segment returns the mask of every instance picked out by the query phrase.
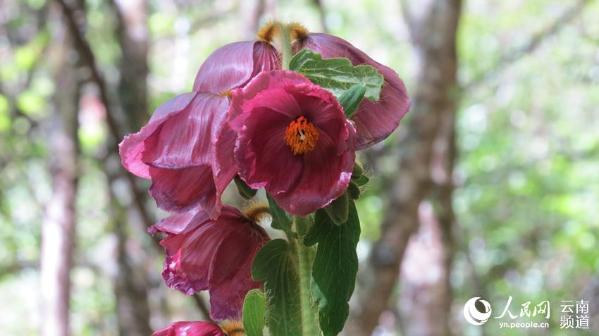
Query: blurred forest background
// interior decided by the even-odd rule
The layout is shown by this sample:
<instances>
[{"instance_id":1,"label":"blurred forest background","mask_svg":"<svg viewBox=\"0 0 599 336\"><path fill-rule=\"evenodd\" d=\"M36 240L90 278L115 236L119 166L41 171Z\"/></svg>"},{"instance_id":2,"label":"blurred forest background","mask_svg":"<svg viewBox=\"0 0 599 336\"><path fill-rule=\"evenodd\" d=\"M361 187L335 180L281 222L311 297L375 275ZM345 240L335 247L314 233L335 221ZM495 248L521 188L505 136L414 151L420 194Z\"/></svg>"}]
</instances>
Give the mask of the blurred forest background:
<instances>
[{"instance_id":1,"label":"blurred forest background","mask_svg":"<svg viewBox=\"0 0 599 336\"><path fill-rule=\"evenodd\" d=\"M581 0L355 0L200 0L0 0L0 303L0 335L67 335L67 327L73 335L146 335L174 320L205 320L206 296L188 297L166 288L161 279L162 251L144 230L162 216L147 194L146 182L131 176L120 167L116 146L126 133L140 129L156 106L178 93L190 91L197 68L214 49L232 41L252 39L259 26L268 20L299 21L313 31L327 31L350 41L377 60L394 68L406 82L413 100L412 110L391 138L360 155L372 179L359 202L363 231L359 246L360 274L345 335L547 335L544 329L498 329L497 319L482 326L470 326L462 316L464 301L479 295L490 301L497 316L512 296L511 312L519 315L521 303L551 301L551 335L599 335L599 1ZM560 329L560 300L590 300L590 331ZM227 202L241 204L234 191L227 193Z\"/></svg>"}]
</instances>

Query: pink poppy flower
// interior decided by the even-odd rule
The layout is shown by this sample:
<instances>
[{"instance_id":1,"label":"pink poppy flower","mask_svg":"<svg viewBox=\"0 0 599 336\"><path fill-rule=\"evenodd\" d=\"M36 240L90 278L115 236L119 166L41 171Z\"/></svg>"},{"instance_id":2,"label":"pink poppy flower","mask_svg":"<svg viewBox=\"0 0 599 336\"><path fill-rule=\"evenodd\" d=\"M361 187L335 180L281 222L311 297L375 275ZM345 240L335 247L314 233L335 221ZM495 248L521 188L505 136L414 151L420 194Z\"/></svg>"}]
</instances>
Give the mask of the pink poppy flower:
<instances>
[{"instance_id":1,"label":"pink poppy flower","mask_svg":"<svg viewBox=\"0 0 599 336\"><path fill-rule=\"evenodd\" d=\"M256 189L264 187L283 209L294 215L306 215L327 205L343 193L349 184L355 157L353 145L353 127L345 117L342 107L331 93L312 83L305 76L289 71L271 71L261 73L253 79L243 88L233 91L231 107L231 126L238 134L235 152L240 177L252 188Z\"/></svg>"},{"instance_id":2,"label":"pink poppy flower","mask_svg":"<svg viewBox=\"0 0 599 336\"><path fill-rule=\"evenodd\" d=\"M367 64L376 68L384 76L384 84L381 91L380 100L375 102L364 99L352 118L355 124L357 136L356 143L357 149L363 149L383 140L396 129L400 121L409 109L410 103L405 86L394 70L375 61L366 54L348 42L338 37L322 33L308 33L300 26L295 26L292 32L296 40L293 47L295 51L305 48L318 53L324 58L344 57L349 59L353 65Z\"/></svg>"},{"instance_id":3,"label":"pink poppy flower","mask_svg":"<svg viewBox=\"0 0 599 336\"><path fill-rule=\"evenodd\" d=\"M158 107L149 122L138 132L125 137L119 147L122 164L129 172L152 181L150 192L160 207L166 210L185 211L197 206L203 207L212 218L217 218L222 204L219 197L235 175L236 167L232 157L235 135L226 122L230 90L243 86L256 74L279 67L278 53L270 44L262 42L237 42L222 47L209 56L200 69L196 78L193 92L180 95Z\"/></svg>"},{"instance_id":4,"label":"pink poppy flower","mask_svg":"<svg viewBox=\"0 0 599 336\"><path fill-rule=\"evenodd\" d=\"M215 324L210 322L198 321L183 321L179 322L175 322L171 324L167 327L158 331L154 332L152 336L227 336L219 326Z\"/></svg>"},{"instance_id":5,"label":"pink poppy flower","mask_svg":"<svg viewBox=\"0 0 599 336\"><path fill-rule=\"evenodd\" d=\"M211 315L215 320L232 319L239 319L244 298L249 290L260 287L260 283L253 281L251 277L251 266L256 253L269 240L268 236L261 227L244 216L235 207L223 206L220 216L215 220L211 219L206 212L198 208L185 212L176 213L154 225L149 231L153 233L161 232L167 235L160 243L164 248L166 253L164 269L162 274L167 286L177 289L189 295L201 290L210 290Z\"/></svg>"}]
</instances>

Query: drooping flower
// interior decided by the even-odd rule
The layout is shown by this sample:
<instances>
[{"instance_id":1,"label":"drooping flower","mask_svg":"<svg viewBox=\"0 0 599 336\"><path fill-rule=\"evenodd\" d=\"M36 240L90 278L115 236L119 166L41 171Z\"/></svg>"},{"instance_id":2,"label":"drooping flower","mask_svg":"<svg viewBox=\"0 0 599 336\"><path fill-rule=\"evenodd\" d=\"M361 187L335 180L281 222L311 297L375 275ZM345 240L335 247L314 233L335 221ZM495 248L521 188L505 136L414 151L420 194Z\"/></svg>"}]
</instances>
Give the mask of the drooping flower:
<instances>
[{"instance_id":1,"label":"drooping flower","mask_svg":"<svg viewBox=\"0 0 599 336\"><path fill-rule=\"evenodd\" d=\"M120 144L120 153L123 166L133 174L152 181L151 194L162 209L176 211L185 211L197 206L204 207L211 218L216 218L222 206L220 199L221 194L235 175L236 166L232 157L235 135L226 122L226 115L229 105L229 95L231 90L243 86L254 76L260 72L279 68L278 52L268 43L256 41L231 43L217 50L211 54L201 67L196 77L193 92L180 95L158 107L149 122L139 132L127 136Z\"/></svg>"},{"instance_id":2,"label":"drooping flower","mask_svg":"<svg viewBox=\"0 0 599 336\"><path fill-rule=\"evenodd\" d=\"M219 326L215 324L210 322L198 321L182 321L180 322L175 322L171 324L165 328L154 332L152 336L227 336Z\"/></svg>"},{"instance_id":3,"label":"drooping flower","mask_svg":"<svg viewBox=\"0 0 599 336\"><path fill-rule=\"evenodd\" d=\"M357 135L356 142L357 149L363 149L384 139L397 128L401 119L409 109L410 103L405 86L394 70L377 62L347 41L335 36L323 33L308 33L302 26L295 24L291 28L291 34L295 41L293 47L295 52L305 48L318 53L324 58L344 57L349 59L353 65L368 64L377 69L384 76L384 84L382 88L379 101L363 100L352 119L354 121Z\"/></svg>"},{"instance_id":4,"label":"drooping flower","mask_svg":"<svg viewBox=\"0 0 599 336\"><path fill-rule=\"evenodd\" d=\"M186 212L176 213L152 226L151 232L162 232L167 236L159 243L164 247L166 254L163 277L168 287L177 289L189 295L201 290L210 290L211 315L215 320L239 319L244 298L249 290L260 287L260 284L251 279L251 266L256 253L270 239L262 228L233 207L223 206L220 216L216 219L210 219L207 213L199 208L195 208Z\"/></svg>"},{"instance_id":5,"label":"drooping flower","mask_svg":"<svg viewBox=\"0 0 599 336\"><path fill-rule=\"evenodd\" d=\"M305 76L289 71L272 71L259 74L244 87L233 91L231 107L231 126L237 133L235 152L240 177L251 187L255 189L264 187L283 209L294 215L306 215L325 206L342 194L349 184L355 157L353 142L353 126L345 117L342 107L331 93L312 83Z\"/></svg>"}]
</instances>

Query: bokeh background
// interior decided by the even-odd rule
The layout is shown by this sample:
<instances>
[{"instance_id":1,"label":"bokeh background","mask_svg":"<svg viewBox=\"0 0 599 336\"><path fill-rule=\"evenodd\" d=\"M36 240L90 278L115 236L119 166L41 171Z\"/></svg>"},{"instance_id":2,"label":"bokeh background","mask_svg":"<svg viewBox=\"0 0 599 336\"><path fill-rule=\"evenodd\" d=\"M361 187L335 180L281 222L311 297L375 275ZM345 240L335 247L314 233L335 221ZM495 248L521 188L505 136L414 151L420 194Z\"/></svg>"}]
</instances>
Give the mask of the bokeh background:
<instances>
[{"instance_id":1,"label":"bokeh background","mask_svg":"<svg viewBox=\"0 0 599 336\"><path fill-rule=\"evenodd\" d=\"M599 2L587 0L313 0L227 0L211 1L173 0L0 0L0 335L67 335L66 328L73 335L147 335L173 320L205 320L206 296L188 297L165 287L161 280L162 251L144 230L163 215L147 195L147 182L129 176L120 166L115 146L126 133L139 129L159 104L190 89L200 63L216 48L232 41L253 39L258 26L272 19L300 22L312 31L326 31L348 40L380 62L393 67L405 81L413 100L412 110L392 137L359 155L372 180L358 203L361 217L360 272L345 335L599 335ZM470 326L463 317L464 302L478 295L491 302L494 317L501 313L511 295L510 311L519 318L492 319L483 326ZM548 321L538 317L519 317L521 306L530 300L532 306L549 299L552 308L548 329L499 329L498 321ZM560 301L589 300L589 330L560 328ZM228 203L245 206L233 189L226 197Z\"/></svg>"}]
</instances>

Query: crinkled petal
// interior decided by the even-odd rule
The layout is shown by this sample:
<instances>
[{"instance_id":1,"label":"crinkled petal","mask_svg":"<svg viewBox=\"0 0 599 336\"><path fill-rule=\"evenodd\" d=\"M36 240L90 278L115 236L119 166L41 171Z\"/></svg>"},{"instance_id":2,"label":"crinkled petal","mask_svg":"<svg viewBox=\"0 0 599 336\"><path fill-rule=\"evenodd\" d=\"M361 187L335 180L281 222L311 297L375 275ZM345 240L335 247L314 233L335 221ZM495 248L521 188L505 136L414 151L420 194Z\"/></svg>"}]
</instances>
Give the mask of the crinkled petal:
<instances>
[{"instance_id":1,"label":"crinkled petal","mask_svg":"<svg viewBox=\"0 0 599 336\"><path fill-rule=\"evenodd\" d=\"M243 88L233 92L230 115L233 119L231 126L238 134L235 150L235 157L238 163L240 176L250 186L257 189L264 187L269 194L282 202L281 206L287 211L296 215L305 215L327 205L344 191L349 182L355 156L354 151L354 133L349 130L354 128L345 117L342 107L331 93L312 83L304 76L288 71L273 71L260 74ZM299 116L305 116L318 129L320 136L314 151L301 155L294 155L285 140L286 128Z\"/></svg>"},{"instance_id":2,"label":"crinkled petal","mask_svg":"<svg viewBox=\"0 0 599 336\"><path fill-rule=\"evenodd\" d=\"M152 336L226 336L226 335L219 326L215 324L210 322L200 321L179 321L171 324L167 327L163 329L154 332Z\"/></svg>"},{"instance_id":3,"label":"crinkled petal","mask_svg":"<svg viewBox=\"0 0 599 336\"><path fill-rule=\"evenodd\" d=\"M238 228L231 231L214 256L215 267L212 268L209 285L210 289L211 317L217 320L230 319L241 320L241 312L245 296L249 290L260 287L260 283L253 281L251 277L251 270L254 257L268 239L266 234L258 225L248 222L239 221L239 213L225 214L219 220L219 226L228 225ZM235 267L226 267L230 265L235 265Z\"/></svg>"},{"instance_id":4,"label":"crinkled petal","mask_svg":"<svg viewBox=\"0 0 599 336\"><path fill-rule=\"evenodd\" d=\"M295 50L306 48L319 53L323 58L346 57L355 65L366 64L373 66L383 75L385 82L381 92L380 100L375 102L364 99L353 118L356 126L357 134L356 146L359 150L365 148L384 139L397 128L401 119L409 109L410 103L404 83L392 69L375 61L366 54L343 39L323 33L309 33L308 37L293 46Z\"/></svg>"},{"instance_id":5,"label":"crinkled petal","mask_svg":"<svg viewBox=\"0 0 599 336\"><path fill-rule=\"evenodd\" d=\"M281 89L291 85L306 85L310 83L306 77L298 73L290 71L267 71L259 74L249 83L245 87L232 91L231 107L229 113L229 119L233 128L239 130L242 125L242 121L238 119L239 114L244 110L250 110L257 104L269 106L274 109L283 114L289 114L290 117L297 114L298 106L291 105L296 103L286 99L285 103L290 105L286 106L281 100L273 100L271 95L265 92L270 89L277 88ZM263 95L255 103L254 99L259 95Z\"/></svg>"},{"instance_id":6,"label":"crinkled petal","mask_svg":"<svg viewBox=\"0 0 599 336\"><path fill-rule=\"evenodd\" d=\"M176 213L153 226L152 231L165 233L166 237L159 243L164 247L166 254L163 277L167 285L190 295L201 290L209 290L211 301L211 314L214 319L239 319L244 297L249 290L261 286L251 279L251 266L255 255L269 238L262 228L248 220L236 208L224 206L220 215L216 220L210 219L207 213L199 208L192 210L187 213Z\"/></svg>"},{"instance_id":7,"label":"crinkled petal","mask_svg":"<svg viewBox=\"0 0 599 336\"><path fill-rule=\"evenodd\" d=\"M164 103L157 108L147 125L142 128L139 132L126 136L119 145L119 149L122 165L130 172L140 177L150 179L149 167L142 159L143 152L147 149L145 140L157 130L169 117L182 111L188 107L197 94L195 93L187 93L178 96Z\"/></svg>"},{"instance_id":8,"label":"crinkled petal","mask_svg":"<svg viewBox=\"0 0 599 336\"><path fill-rule=\"evenodd\" d=\"M263 187L271 193L279 193L290 189L301 175L302 163L301 157L293 155L284 140L284 135L287 125L294 119L265 107L251 109L238 120L244 125L238 134L238 141L235 150L235 154L239 167L239 174L251 188L258 189Z\"/></svg>"},{"instance_id":9,"label":"crinkled petal","mask_svg":"<svg viewBox=\"0 0 599 336\"><path fill-rule=\"evenodd\" d=\"M197 73L193 89L194 91L220 94L242 86L249 81L252 77L261 72L279 68L280 61L276 49L266 42L256 41L247 41L243 42L237 42L228 44L214 51L204 62Z\"/></svg>"},{"instance_id":10,"label":"crinkled petal","mask_svg":"<svg viewBox=\"0 0 599 336\"><path fill-rule=\"evenodd\" d=\"M196 211L194 216L189 215L184 218L179 215L169 217L156 226L156 230L167 233L167 237L161 240L160 244L165 249L166 255L164 269L162 275L168 287L176 289L190 296L198 291L208 289L210 271L212 266L213 258L220 243L223 232L214 229L215 223L207 218L203 211ZM186 226L181 233L171 234L167 231L162 231L163 228L175 231L182 226ZM180 221L188 219L187 223Z\"/></svg>"},{"instance_id":11,"label":"crinkled petal","mask_svg":"<svg viewBox=\"0 0 599 336\"><path fill-rule=\"evenodd\" d=\"M315 150L304 155L303 162L302 176L293 189L291 189L284 193L278 194L273 196L279 205L290 213L295 215L304 216L326 206L341 195L347 188L350 181L355 159L355 152L349 148L339 156L337 152L337 144L326 133L322 133L318 145Z\"/></svg>"},{"instance_id":12,"label":"crinkled petal","mask_svg":"<svg viewBox=\"0 0 599 336\"><path fill-rule=\"evenodd\" d=\"M229 104L227 98L210 94L196 93L190 103L182 109L163 118L151 134L144 133L145 138L143 142L144 149L141 154L141 162L148 166L147 170L152 182L150 191L160 207L166 210L184 211L198 205L207 210L211 217L216 217L222 205L220 196L235 174L237 168L232 154L235 135L226 123L226 116Z\"/></svg>"}]
</instances>

